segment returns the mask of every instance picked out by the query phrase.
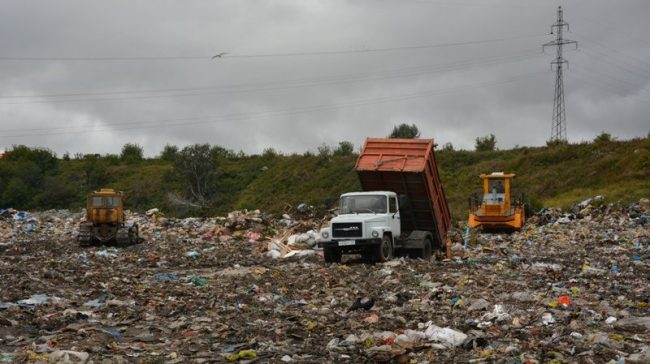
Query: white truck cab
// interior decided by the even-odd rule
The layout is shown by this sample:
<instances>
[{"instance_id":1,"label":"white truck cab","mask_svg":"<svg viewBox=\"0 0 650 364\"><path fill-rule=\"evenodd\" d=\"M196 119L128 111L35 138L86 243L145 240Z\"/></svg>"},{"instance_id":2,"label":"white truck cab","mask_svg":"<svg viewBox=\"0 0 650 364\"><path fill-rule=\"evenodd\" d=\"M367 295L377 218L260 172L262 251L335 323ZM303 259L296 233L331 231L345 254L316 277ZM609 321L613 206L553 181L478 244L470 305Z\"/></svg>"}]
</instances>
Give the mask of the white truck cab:
<instances>
[{"instance_id":1,"label":"white truck cab","mask_svg":"<svg viewBox=\"0 0 650 364\"><path fill-rule=\"evenodd\" d=\"M339 203L338 214L330 222L329 226L320 230L320 246L324 247L325 260L329 262L340 262L342 253L361 253L365 258L375 261L384 261L389 259L394 255L394 248L402 246L400 238L402 234L401 228L399 203L397 193L389 191L372 191L368 192L352 192L341 195Z\"/></svg>"}]
</instances>

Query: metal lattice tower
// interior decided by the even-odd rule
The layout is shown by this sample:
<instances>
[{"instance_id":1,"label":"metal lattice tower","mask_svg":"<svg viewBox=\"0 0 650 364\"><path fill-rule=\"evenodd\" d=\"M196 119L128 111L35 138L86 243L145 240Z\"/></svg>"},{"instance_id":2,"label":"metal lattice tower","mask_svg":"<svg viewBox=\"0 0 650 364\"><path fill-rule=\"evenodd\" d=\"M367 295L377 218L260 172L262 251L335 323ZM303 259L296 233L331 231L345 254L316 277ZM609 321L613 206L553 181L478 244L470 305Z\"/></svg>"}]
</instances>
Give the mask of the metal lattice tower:
<instances>
[{"instance_id":1,"label":"metal lattice tower","mask_svg":"<svg viewBox=\"0 0 650 364\"><path fill-rule=\"evenodd\" d=\"M557 51L557 56L551 63L551 69L555 66L556 74L552 123L552 128L550 141L567 141L566 132L566 117L563 80L563 65L569 62L563 58L562 51L562 46L568 44L575 44L577 49L577 42L563 38L563 29L566 25L568 32L569 28L569 24L563 20L563 11L560 5L557 12L558 16L555 24L551 25L551 34L554 34L553 31L556 27L556 39L543 45L543 49L548 46L555 46Z\"/></svg>"}]
</instances>

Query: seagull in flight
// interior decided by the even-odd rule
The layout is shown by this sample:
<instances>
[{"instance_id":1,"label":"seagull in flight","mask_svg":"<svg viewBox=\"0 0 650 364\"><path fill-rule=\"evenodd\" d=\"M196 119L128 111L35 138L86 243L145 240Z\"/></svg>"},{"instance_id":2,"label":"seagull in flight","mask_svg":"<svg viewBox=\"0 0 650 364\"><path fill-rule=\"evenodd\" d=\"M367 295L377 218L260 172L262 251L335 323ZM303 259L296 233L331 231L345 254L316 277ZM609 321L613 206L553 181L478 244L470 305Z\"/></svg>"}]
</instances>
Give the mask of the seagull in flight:
<instances>
[{"instance_id":1,"label":"seagull in flight","mask_svg":"<svg viewBox=\"0 0 650 364\"><path fill-rule=\"evenodd\" d=\"M211 59L220 58L222 58L222 56L228 54L227 52L222 52L220 53L219 53L213 56Z\"/></svg>"}]
</instances>

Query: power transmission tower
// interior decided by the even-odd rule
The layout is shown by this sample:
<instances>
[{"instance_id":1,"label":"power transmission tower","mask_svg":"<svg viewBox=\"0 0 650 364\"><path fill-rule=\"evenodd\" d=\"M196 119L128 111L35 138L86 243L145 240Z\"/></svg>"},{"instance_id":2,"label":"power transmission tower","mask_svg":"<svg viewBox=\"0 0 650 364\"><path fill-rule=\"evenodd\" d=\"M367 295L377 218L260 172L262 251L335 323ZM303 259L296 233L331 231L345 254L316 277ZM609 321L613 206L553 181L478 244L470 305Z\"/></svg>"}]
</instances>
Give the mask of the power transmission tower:
<instances>
[{"instance_id":1,"label":"power transmission tower","mask_svg":"<svg viewBox=\"0 0 650 364\"><path fill-rule=\"evenodd\" d=\"M563 11L560 5L557 12L557 20L555 24L551 25L551 35L556 28L556 39L543 45L543 49L548 46L555 46L557 51L557 56L551 63L551 70L555 65L556 75L554 101L552 123L552 128L550 141L560 141L567 142L566 131L566 116L564 96L563 75L563 65L566 64L568 68L568 61L563 58L562 51L563 46L569 44L575 44L577 49L577 42L563 38L563 29L566 25L568 32L569 24L563 20Z\"/></svg>"}]
</instances>

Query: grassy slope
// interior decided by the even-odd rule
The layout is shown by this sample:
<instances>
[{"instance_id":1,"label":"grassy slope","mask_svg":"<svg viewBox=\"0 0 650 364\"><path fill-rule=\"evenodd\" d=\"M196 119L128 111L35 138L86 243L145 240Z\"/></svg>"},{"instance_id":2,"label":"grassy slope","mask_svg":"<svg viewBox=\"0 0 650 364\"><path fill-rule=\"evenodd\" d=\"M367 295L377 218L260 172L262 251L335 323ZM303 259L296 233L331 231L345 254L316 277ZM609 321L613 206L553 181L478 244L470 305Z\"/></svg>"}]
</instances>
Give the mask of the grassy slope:
<instances>
[{"instance_id":1,"label":"grassy slope","mask_svg":"<svg viewBox=\"0 0 650 364\"><path fill-rule=\"evenodd\" d=\"M552 147L522 148L494 152L440 151L436 153L444 188L454 220L466 219L468 197L480 187L479 174L494 171L516 172L515 188L524 189L537 207L546 206L566 207L579 200L599 194L605 195L608 201L633 201L643 197L650 197L650 138L627 141L604 143L587 143ZM330 206L335 203L340 193L360 189L354 167L356 156L337 156L326 159L316 156L291 155L287 156L250 156L221 162L218 190L218 203L210 211L220 214L237 209L259 209L273 213L282 212L287 205L295 206L301 202L319 207ZM109 167L110 186L126 191L128 204L139 211L156 206L172 213L166 201L167 194L180 188L177 182L167 176L172 169L171 163L159 160L147 160L134 164L117 164ZM60 177L75 185L84 174L80 161L63 162ZM82 207L84 202L85 191L79 193L79 203L69 207Z\"/></svg>"},{"instance_id":2,"label":"grassy slope","mask_svg":"<svg viewBox=\"0 0 650 364\"><path fill-rule=\"evenodd\" d=\"M567 207L579 200L599 194L605 195L609 201L633 201L643 197L650 197L650 139L637 140L600 144L588 143L552 147L524 148L496 152L442 151L437 152L439 167L446 195L455 220L466 218L468 197L480 187L479 174L494 171L510 171L516 173L515 188L526 192L536 207L547 206ZM360 189L353 169L355 157L337 157L325 162L316 157L291 156L278 159L276 164L261 173L242 191L233 206L237 208L259 208L272 212L280 212L287 203L293 205L303 202L319 206L326 200L336 199L339 193Z\"/></svg>"}]
</instances>

